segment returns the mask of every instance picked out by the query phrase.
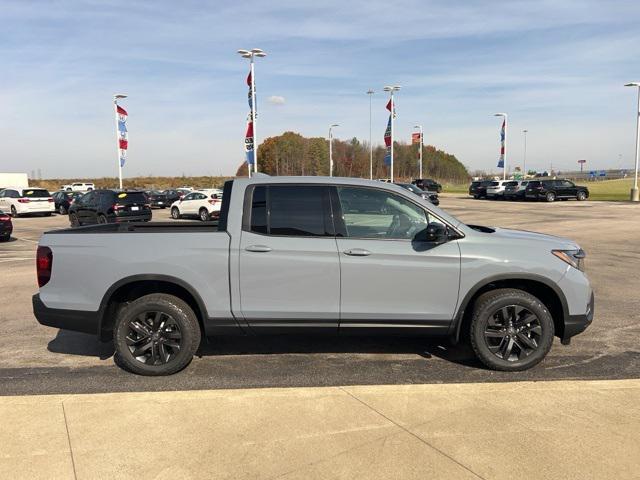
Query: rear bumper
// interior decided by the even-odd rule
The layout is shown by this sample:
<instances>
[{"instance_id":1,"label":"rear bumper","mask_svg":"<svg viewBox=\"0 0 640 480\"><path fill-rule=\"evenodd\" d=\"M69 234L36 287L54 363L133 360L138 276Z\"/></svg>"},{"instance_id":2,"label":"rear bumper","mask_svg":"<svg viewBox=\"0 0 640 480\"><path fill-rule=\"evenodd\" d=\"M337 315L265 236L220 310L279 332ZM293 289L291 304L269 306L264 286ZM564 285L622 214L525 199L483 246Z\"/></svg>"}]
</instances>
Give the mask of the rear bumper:
<instances>
[{"instance_id":1,"label":"rear bumper","mask_svg":"<svg viewBox=\"0 0 640 480\"><path fill-rule=\"evenodd\" d=\"M46 306L41 300L39 293L32 296L32 302L34 315L39 323L46 326L85 333L94 334L98 334L99 320L99 311L94 312L62 309L53 309Z\"/></svg>"},{"instance_id":2,"label":"rear bumper","mask_svg":"<svg viewBox=\"0 0 640 480\"><path fill-rule=\"evenodd\" d=\"M55 212L55 204L52 202L47 202L45 205L43 201L43 204L36 206L25 206L25 204L16 204L16 212L20 215L25 215L34 214L34 215L46 213Z\"/></svg>"},{"instance_id":3,"label":"rear bumper","mask_svg":"<svg viewBox=\"0 0 640 480\"><path fill-rule=\"evenodd\" d=\"M114 216L114 222L117 223L135 222L140 221L150 221L152 218L152 216L149 212L149 214L130 216Z\"/></svg>"}]
</instances>

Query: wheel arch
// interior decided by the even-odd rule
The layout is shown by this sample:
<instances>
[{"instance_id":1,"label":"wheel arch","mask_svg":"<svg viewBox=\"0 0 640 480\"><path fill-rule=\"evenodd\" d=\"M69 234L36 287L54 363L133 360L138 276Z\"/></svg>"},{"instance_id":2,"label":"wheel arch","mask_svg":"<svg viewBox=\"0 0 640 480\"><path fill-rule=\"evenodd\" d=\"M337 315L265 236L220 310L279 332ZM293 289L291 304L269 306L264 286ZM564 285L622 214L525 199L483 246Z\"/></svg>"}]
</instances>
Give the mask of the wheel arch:
<instances>
[{"instance_id":1,"label":"wheel arch","mask_svg":"<svg viewBox=\"0 0 640 480\"><path fill-rule=\"evenodd\" d=\"M564 333L565 322L569 317L568 303L564 294L558 285L548 278L539 275L523 273L519 274L508 274L492 276L479 282L469 290L461 302L456 313L450 332L454 344L459 342L461 335L466 335L465 327L470 324L471 316L475 302L479 296L488 291L503 288L513 288L525 291L537 297L549 310L554 322L555 335L562 338Z\"/></svg>"},{"instance_id":2,"label":"wheel arch","mask_svg":"<svg viewBox=\"0 0 640 480\"><path fill-rule=\"evenodd\" d=\"M196 315L203 337L205 332L204 322L207 317L207 311L202 299L196 290L186 282L176 277L157 274L142 274L123 278L111 286L104 295L100 305L98 325L98 334L101 340L108 341L111 337L115 320L120 310L130 300L152 293L164 293L173 295L185 301L192 309Z\"/></svg>"}]
</instances>

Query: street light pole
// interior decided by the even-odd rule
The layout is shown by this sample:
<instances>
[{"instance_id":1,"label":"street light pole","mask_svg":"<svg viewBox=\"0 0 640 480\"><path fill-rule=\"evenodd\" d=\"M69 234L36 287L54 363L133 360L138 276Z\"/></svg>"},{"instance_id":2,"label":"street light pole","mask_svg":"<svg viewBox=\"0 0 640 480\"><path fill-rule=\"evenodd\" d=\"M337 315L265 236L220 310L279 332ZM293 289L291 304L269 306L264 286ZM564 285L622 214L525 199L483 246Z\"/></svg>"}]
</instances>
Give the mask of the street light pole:
<instances>
[{"instance_id":1,"label":"street light pole","mask_svg":"<svg viewBox=\"0 0 640 480\"><path fill-rule=\"evenodd\" d=\"M254 166L254 172L258 173L258 150L257 127L257 109L255 91L255 80L254 57L265 57L266 53L261 49L256 48L249 50L240 49L236 52L244 58L250 58L251 92L251 117L253 132L253 144ZM249 164L248 168L250 172L251 167Z\"/></svg>"},{"instance_id":2,"label":"street light pole","mask_svg":"<svg viewBox=\"0 0 640 480\"><path fill-rule=\"evenodd\" d=\"M527 136L528 130L524 128L523 132L524 136L524 149L523 170L523 180L524 178L525 180L527 171L526 170L527 147Z\"/></svg>"},{"instance_id":3,"label":"street light pole","mask_svg":"<svg viewBox=\"0 0 640 480\"><path fill-rule=\"evenodd\" d=\"M634 184L631 190L630 195L630 200L633 202L640 202L640 196L638 188L638 168L640 153L640 82L632 82L625 85L625 86L636 87L638 88L638 103L636 115L637 115L636 141L635 158L635 165Z\"/></svg>"},{"instance_id":4,"label":"street light pole","mask_svg":"<svg viewBox=\"0 0 640 480\"><path fill-rule=\"evenodd\" d=\"M397 86L385 86L384 91L390 92L390 112L391 116L390 129L390 180L392 184L394 181L394 122L395 117L394 98L394 92L399 91L401 87L396 85Z\"/></svg>"},{"instance_id":5,"label":"street light pole","mask_svg":"<svg viewBox=\"0 0 640 480\"><path fill-rule=\"evenodd\" d=\"M419 178L421 179L425 178L423 176L423 129L422 125L415 125L414 128L418 128L419 130L420 137L419 148Z\"/></svg>"},{"instance_id":6,"label":"street light pole","mask_svg":"<svg viewBox=\"0 0 640 480\"><path fill-rule=\"evenodd\" d=\"M370 107L369 112L369 130L370 136L369 134L370 146L370 179L373 180L373 158L372 135L372 96L375 92L371 89L366 92L368 94L369 98Z\"/></svg>"},{"instance_id":7,"label":"street light pole","mask_svg":"<svg viewBox=\"0 0 640 480\"><path fill-rule=\"evenodd\" d=\"M330 177L334 176L333 175L333 165L332 146L332 140L333 138L332 133L332 129L335 127L339 126L339 124L331 124L329 128L329 155Z\"/></svg>"},{"instance_id":8,"label":"street light pole","mask_svg":"<svg viewBox=\"0 0 640 480\"><path fill-rule=\"evenodd\" d=\"M123 189L122 170L122 164L120 156L120 137L118 121L119 121L118 108L118 100L120 99L127 98L127 95L123 94L115 94L113 98L114 98L115 123L116 135L116 143L117 157L119 177L119 189L121 190Z\"/></svg>"},{"instance_id":9,"label":"street light pole","mask_svg":"<svg viewBox=\"0 0 640 480\"><path fill-rule=\"evenodd\" d=\"M508 113L497 113L493 115L499 117L504 117L504 126L503 155L503 181L506 180L507 160L507 137Z\"/></svg>"}]
</instances>

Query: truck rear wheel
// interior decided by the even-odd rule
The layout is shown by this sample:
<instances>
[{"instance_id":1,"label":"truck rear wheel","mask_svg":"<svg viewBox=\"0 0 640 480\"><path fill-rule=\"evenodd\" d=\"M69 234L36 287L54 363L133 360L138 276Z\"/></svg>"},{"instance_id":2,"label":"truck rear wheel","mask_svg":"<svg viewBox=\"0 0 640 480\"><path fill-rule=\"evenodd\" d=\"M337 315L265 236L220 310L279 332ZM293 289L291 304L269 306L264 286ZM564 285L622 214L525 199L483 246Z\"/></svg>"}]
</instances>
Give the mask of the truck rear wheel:
<instances>
[{"instance_id":1,"label":"truck rear wheel","mask_svg":"<svg viewBox=\"0 0 640 480\"><path fill-rule=\"evenodd\" d=\"M486 366L494 370L509 371L520 371L528 369L542 361L549 351L553 342L554 332L553 320L547 308L539 299L524 291L516 289L496 289L483 294L476 300L472 318L470 335L472 347L480 361Z\"/></svg>"},{"instance_id":2,"label":"truck rear wheel","mask_svg":"<svg viewBox=\"0 0 640 480\"><path fill-rule=\"evenodd\" d=\"M114 341L116 353L116 363L129 371L140 375L153 376L169 375L180 371L189 364L198 348L201 337L200 328L195 314L186 302L174 296L166 294L149 294L132 302L119 313L114 330Z\"/></svg>"}]
</instances>

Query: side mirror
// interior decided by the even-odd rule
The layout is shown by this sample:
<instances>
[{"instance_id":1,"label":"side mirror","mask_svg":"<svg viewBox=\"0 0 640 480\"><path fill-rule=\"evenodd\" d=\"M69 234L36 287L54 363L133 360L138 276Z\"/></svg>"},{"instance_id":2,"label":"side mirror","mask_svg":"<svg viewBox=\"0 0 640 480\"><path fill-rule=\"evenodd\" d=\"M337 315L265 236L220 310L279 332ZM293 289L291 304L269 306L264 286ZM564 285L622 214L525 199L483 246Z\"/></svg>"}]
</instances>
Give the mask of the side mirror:
<instances>
[{"instance_id":1,"label":"side mirror","mask_svg":"<svg viewBox=\"0 0 640 480\"><path fill-rule=\"evenodd\" d=\"M444 243L447 239L447 227L441 223L435 222L430 222L428 226L417 234L415 238L416 241L428 242L437 243Z\"/></svg>"}]
</instances>

